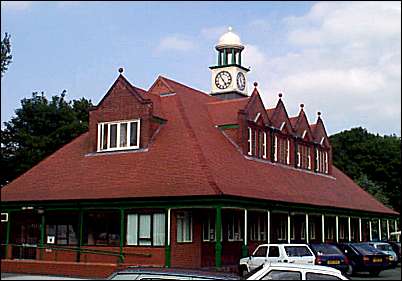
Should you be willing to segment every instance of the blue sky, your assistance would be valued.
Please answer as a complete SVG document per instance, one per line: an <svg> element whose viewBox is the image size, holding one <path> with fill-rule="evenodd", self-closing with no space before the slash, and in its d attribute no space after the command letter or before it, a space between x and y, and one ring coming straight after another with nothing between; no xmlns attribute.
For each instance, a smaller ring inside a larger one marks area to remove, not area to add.
<svg viewBox="0 0 402 281"><path fill-rule="evenodd" d="M253 81L258 81L260 93L267 107L272 107L276 104L278 91L284 92L284 101L291 116L298 113L300 103L304 103L310 123L315 121L317 111L321 111L329 134L360 125L375 133L401 135L400 99L401 87L400 57L401 41L401 6L399 2L384 3L268 2L38 2L2 2L1 17L1 33L7 32L11 34L13 61L1 82L1 117L3 122L10 119L22 98L31 96L33 91L44 91L48 97L66 90L68 99L84 97L91 99L94 104L98 103L118 75L117 68L124 67L124 75L135 85L147 89L160 74L207 92L210 88L210 73L209 66L215 64L216 56L214 48L219 36L231 25L245 44L244 64L251 67L248 86L251 91Z"/></svg>

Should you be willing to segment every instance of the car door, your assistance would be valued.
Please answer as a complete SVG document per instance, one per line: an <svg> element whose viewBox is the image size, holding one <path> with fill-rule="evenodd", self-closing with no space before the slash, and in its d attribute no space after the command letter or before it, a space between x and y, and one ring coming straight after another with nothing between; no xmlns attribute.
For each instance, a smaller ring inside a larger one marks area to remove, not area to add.
<svg viewBox="0 0 402 281"><path fill-rule="evenodd" d="M267 262L272 263L282 262L283 261L280 254L280 250L278 246L269 246L268 253L268 255Z"/></svg>
<svg viewBox="0 0 402 281"><path fill-rule="evenodd" d="M267 254L268 246L264 245L262 245L258 247L257 248L254 252L249 262L249 267L250 271L253 270L259 266L263 264L267 261Z"/></svg>

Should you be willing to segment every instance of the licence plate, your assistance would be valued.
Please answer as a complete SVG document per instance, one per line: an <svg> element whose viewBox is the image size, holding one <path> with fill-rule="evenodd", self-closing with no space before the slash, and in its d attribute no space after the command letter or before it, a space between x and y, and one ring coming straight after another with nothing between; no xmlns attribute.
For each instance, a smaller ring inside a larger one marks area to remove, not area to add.
<svg viewBox="0 0 402 281"><path fill-rule="evenodd" d="M382 262L382 258L373 258L373 262L376 263L381 263Z"/></svg>
<svg viewBox="0 0 402 281"><path fill-rule="evenodd" d="M330 265L336 265L340 264L340 261L338 260L328 260L327 264L328 263Z"/></svg>

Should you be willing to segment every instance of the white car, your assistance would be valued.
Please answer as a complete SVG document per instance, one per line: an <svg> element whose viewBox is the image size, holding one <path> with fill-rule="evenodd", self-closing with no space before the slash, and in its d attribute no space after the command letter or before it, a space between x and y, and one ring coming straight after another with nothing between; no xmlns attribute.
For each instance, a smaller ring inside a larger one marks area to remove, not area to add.
<svg viewBox="0 0 402 281"><path fill-rule="evenodd" d="M302 264L308 264L313 265L315 261L315 256L309 246L305 244L263 244L258 246L250 257L240 259L239 266L239 271L242 276L255 269L263 264L268 263L279 263Z"/></svg>
<svg viewBox="0 0 402 281"><path fill-rule="evenodd" d="M341 271L333 268L322 266L315 265L295 264L287 264L281 263L269 264L267 263L259 270L250 276L247 280L349 280L346 276L342 275Z"/></svg>

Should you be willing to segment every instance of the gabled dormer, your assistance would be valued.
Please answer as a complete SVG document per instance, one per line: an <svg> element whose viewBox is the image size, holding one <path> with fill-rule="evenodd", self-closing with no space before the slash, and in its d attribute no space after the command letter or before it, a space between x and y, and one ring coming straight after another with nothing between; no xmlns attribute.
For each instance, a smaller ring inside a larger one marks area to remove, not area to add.
<svg viewBox="0 0 402 281"><path fill-rule="evenodd" d="M151 138L156 129L156 124L161 118L156 119L154 115L154 103L145 90L132 86L128 80L122 74L123 70L119 69L120 74L116 80L97 106L94 106L89 113L89 131L91 138L91 152L108 152L143 149L148 147Z"/></svg>
<svg viewBox="0 0 402 281"><path fill-rule="evenodd" d="M323 122L321 118L321 114L322 113L318 112L317 120L315 124L311 125L313 138L315 145L315 171L320 173L331 174L332 172L332 148Z"/></svg>

